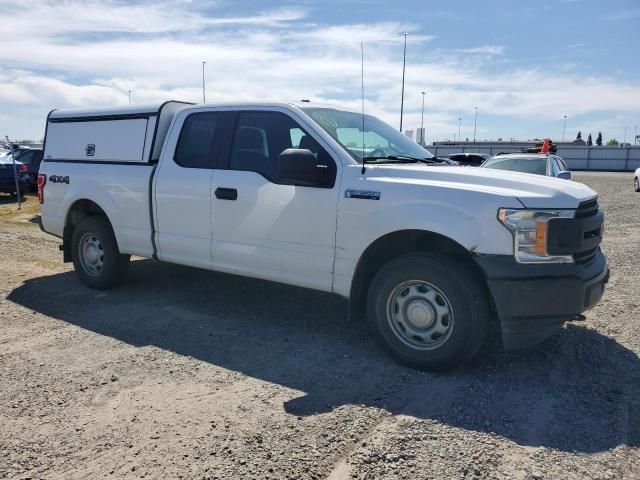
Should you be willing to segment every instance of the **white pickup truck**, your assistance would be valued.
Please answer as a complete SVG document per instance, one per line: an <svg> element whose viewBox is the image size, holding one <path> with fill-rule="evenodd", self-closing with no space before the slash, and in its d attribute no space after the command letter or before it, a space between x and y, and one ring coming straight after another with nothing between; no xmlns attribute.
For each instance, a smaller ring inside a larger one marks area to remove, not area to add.
<svg viewBox="0 0 640 480"><path fill-rule="evenodd" d="M167 102L161 105L98 110L52 111L48 116L43 161L38 180L42 230L61 238L64 261L72 261L81 280L92 288L110 288L123 281L131 255L269 280L334 293L350 300L350 316L365 316L375 336L397 360L419 369L446 369L470 359L483 343L490 322L496 320L506 349L534 345L595 304L602 296L609 270L601 249L603 217L594 191L579 183L529 174L441 165L432 154L377 118L339 108L303 103L245 103L202 105Z"/></svg>

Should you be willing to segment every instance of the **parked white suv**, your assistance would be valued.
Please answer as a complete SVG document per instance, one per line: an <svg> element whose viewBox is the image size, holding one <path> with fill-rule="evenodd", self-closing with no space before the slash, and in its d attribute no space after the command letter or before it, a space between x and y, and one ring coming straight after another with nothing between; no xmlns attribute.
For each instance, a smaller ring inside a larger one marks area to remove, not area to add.
<svg viewBox="0 0 640 480"><path fill-rule="evenodd" d="M61 238L65 261L72 261L81 280L93 288L111 288L123 280L131 255L275 281L334 293L350 299L350 316L366 315L376 337L397 360L418 368L441 370L470 359L483 343L490 320L499 319L503 342L507 349L535 344L599 301L608 278L608 266L600 249L603 215L598 207L596 192L579 183L519 173L443 166L430 160L433 155L379 119L334 107L272 103L197 105L168 102L159 106L83 111L53 111L48 116L44 156L39 183L43 230Z"/></svg>

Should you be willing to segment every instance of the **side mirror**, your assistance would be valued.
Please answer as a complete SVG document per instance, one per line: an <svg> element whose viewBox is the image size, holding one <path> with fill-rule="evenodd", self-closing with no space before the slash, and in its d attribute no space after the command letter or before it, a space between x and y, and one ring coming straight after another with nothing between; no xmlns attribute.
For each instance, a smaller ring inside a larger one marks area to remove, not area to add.
<svg viewBox="0 0 640 480"><path fill-rule="evenodd" d="M314 153L307 149L301 149L289 148L280 153L277 164L277 172L278 180L284 183L299 185L315 186L319 183L320 175L317 157Z"/></svg>
<svg viewBox="0 0 640 480"><path fill-rule="evenodd" d="M558 171L557 178L558 178L566 180L571 180L572 178L572 173L569 171L560 171L559 173Z"/></svg>

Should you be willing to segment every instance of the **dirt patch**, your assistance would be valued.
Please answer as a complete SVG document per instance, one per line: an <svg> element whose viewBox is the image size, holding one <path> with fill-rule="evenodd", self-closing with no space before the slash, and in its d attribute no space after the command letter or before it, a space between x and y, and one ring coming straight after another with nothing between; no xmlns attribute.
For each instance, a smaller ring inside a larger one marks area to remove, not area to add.
<svg viewBox="0 0 640 480"><path fill-rule="evenodd" d="M58 240L41 232L34 222L38 201L31 196L20 213L9 203L0 204L0 478L385 478L599 479L640 478L639 436L640 354L640 195L632 192L630 174L577 173L578 179L598 190L607 218L604 247L612 269L611 281L602 302L587 314L587 321L569 326L537 348L520 352L485 352L471 366L445 374L425 374L396 365L375 346L360 324L347 322L347 303L333 296L260 281L141 260L134 262L124 287L104 293L84 288L58 252Z"/></svg>

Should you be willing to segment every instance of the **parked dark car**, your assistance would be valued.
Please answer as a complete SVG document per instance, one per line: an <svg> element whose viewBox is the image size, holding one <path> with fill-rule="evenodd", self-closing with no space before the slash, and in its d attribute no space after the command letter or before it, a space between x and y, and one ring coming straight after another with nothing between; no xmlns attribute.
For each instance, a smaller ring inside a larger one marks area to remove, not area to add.
<svg viewBox="0 0 640 480"><path fill-rule="evenodd" d="M26 189L28 182L28 176L25 171L23 163L16 161L16 169L18 176L18 186L19 192L16 191L15 179L14 174L13 159L11 154L8 154L0 156L0 193L8 193L15 196L18 192L21 196Z"/></svg>
<svg viewBox="0 0 640 480"><path fill-rule="evenodd" d="M43 149L29 149L19 151L19 153L14 153L16 160L18 161L23 165L27 167L27 169L23 169L23 173L28 174L28 190L35 192L37 189L37 183L38 173L43 157Z"/></svg>
<svg viewBox="0 0 640 480"><path fill-rule="evenodd" d="M435 160L439 162L443 165L452 166L460 166L460 163L447 157L434 157L433 160Z"/></svg>
<svg viewBox="0 0 640 480"><path fill-rule="evenodd" d="M496 155L485 162L481 167L485 168L505 170L542 175L560 178L568 180L572 180L572 175L563 159L557 155L551 154L514 153L508 154Z"/></svg>
<svg viewBox="0 0 640 480"><path fill-rule="evenodd" d="M465 166L469 166L478 167L487 160L492 157L491 155L479 153L456 153L448 155L448 157L459 164Z"/></svg>

